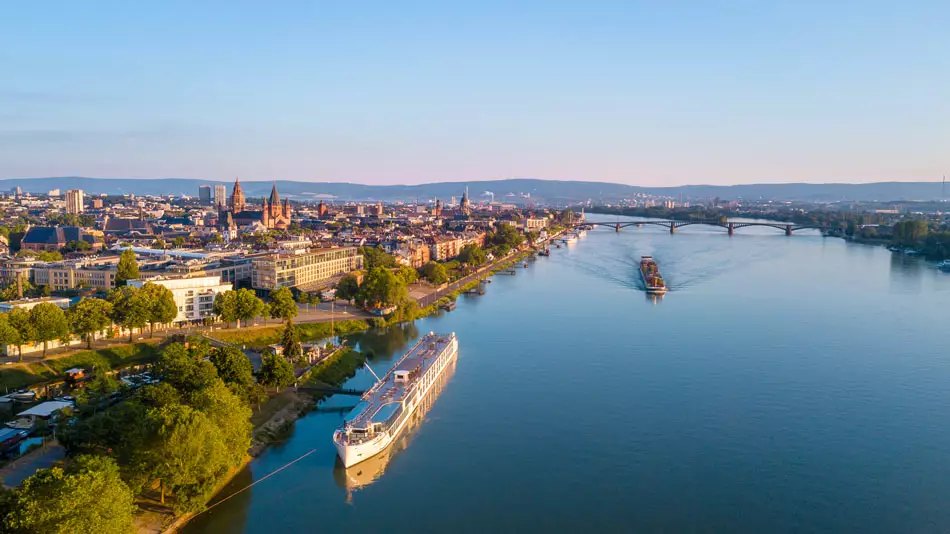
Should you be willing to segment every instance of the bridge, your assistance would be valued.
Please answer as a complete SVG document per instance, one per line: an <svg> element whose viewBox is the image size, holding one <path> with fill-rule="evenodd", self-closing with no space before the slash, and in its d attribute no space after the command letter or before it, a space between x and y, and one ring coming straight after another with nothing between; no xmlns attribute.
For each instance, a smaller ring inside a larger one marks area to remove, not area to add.
<svg viewBox="0 0 950 534"><path fill-rule="evenodd" d="M775 222L756 222L709 220L692 219L688 220L672 220L621 221L609 222L592 222L588 221L573 223L573 227L582 226L602 226L614 228L618 233L623 227L635 226L639 227L646 225L660 226L668 229L671 234L675 233L678 228L697 224L720 227L726 229L729 235L733 235L736 229L748 227L769 227L784 231L786 236L791 236L794 231L805 229L827 230L827 227L813 224L799 224Z"/></svg>

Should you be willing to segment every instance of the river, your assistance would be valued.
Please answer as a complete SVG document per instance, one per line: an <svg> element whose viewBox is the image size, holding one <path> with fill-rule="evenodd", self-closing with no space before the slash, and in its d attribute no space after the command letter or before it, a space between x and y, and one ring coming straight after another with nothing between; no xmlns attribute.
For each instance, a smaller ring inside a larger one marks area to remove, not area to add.
<svg viewBox="0 0 950 534"><path fill-rule="evenodd" d="M370 364L379 374L423 331L456 332L462 344L456 368L424 419L391 455L350 476L336 468L331 436L342 415L316 411L298 421L292 437L261 455L230 486L236 490L310 451L311 455L195 519L185 531L214 533L333 532L634 532L950 532L950 276L920 260L802 230L791 237L771 228L743 228L730 238L722 228L689 226L672 235L661 228L596 229L574 246L553 250L513 276L495 276L483 296L462 296L456 310L387 332L367 334L358 343L375 354ZM636 267L644 253L655 257L672 291L658 301L644 295ZM373 379L363 370L346 387L366 387ZM353 405L354 397L335 396L322 407Z"/></svg>

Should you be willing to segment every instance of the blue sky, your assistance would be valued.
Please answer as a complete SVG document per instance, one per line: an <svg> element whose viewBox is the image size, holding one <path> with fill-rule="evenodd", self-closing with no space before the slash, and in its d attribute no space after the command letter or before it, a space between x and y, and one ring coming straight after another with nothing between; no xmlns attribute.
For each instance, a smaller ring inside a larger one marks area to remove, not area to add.
<svg viewBox="0 0 950 534"><path fill-rule="evenodd" d="M433 2L309 1L303 2L167 1L7 2L0 5L0 176L192 177L210 179L337 181L384 184L525 177L609 181L640 185L937 180L950 166L950 2L814 1Z"/></svg>

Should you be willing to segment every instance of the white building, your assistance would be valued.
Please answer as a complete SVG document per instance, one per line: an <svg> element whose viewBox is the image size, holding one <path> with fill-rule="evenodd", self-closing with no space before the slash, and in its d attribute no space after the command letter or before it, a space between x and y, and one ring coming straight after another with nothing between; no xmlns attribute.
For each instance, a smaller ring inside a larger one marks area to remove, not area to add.
<svg viewBox="0 0 950 534"><path fill-rule="evenodd" d="M226 185L214 185L214 205L219 208L227 206L227 194Z"/></svg>
<svg viewBox="0 0 950 534"><path fill-rule="evenodd" d="M179 323L202 320L213 316L212 306L216 295L232 289L232 283L222 283L220 276L202 276L190 278L157 278L133 280L128 281L128 285L139 288L148 282L166 287L171 291L178 307L178 315L173 322Z"/></svg>
<svg viewBox="0 0 950 534"><path fill-rule="evenodd" d="M65 310L69 308L70 304L70 299L66 298L43 297L28 299L21 299L17 300L0 302L0 312L7 313L16 308L22 309L28 311L42 303L52 303Z"/></svg>
<svg viewBox="0 0 950 534"><path fill-rule="evenodd" d="M80 189L71 189L66 192L66 213L71 214L81 214L84 210L84 192Z"/></svg>

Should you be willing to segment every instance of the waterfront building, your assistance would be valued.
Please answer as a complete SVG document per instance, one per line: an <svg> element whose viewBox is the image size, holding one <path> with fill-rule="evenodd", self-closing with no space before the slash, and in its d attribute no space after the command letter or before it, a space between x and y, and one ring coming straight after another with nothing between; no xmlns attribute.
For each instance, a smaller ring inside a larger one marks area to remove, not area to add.
<svg viewBox="0 0 950 534"><path fill-rule="evenodd" d="M525 230L530 231L540 230L546 228L548 224L549 220L546 218L526 218L524 224Z"/></svg>
<svg viewBox="0 0 950 534"><path fill-rule="evenodd" d="M74 289L80 287L94 288L108 291L115 288L116 267L118 260L117 255L106 259L74 260L47 263L39 262L31 264L31 275L29 279L37 286L49 286L51 290Z"/></svg>
<svg viewBox="0 0 950 534"><path fill-rule="evenodd" d="M71 214L81 214L84 210L84 192L80 189L71 189L66 192L66 213Z"/></svg>
<svg viewBox="0 0 950 534"><path fill-rule="evenodd" d="M252 257L252 288L260 290L270 290L282 287L294 287L304 291L315 290L326 286L341 275L363 268L363 258L356 247L338 247L331 248L289 251L270 253Z"/></svg>
<svg viewBox="0 0 950 534"><path fill-rule="evenodd" d="M201 185L198 192L199 202L202 205L212 205L212 191L211 186L207 185Z"/></svg>
<svg viewBox="0 0 950 534"><path fill-rule="evenodd" d="M204 320L213 316L213 303L216 295L232 289L232 284L228 282L222 282L219 276L188 277L174 278L159 277L147 279L139 279L127 281L130 286L140 288L146 283L152 283L166 287L172 292L178 309L178 314L174 321L176 323L183 323Z"/></svg>

